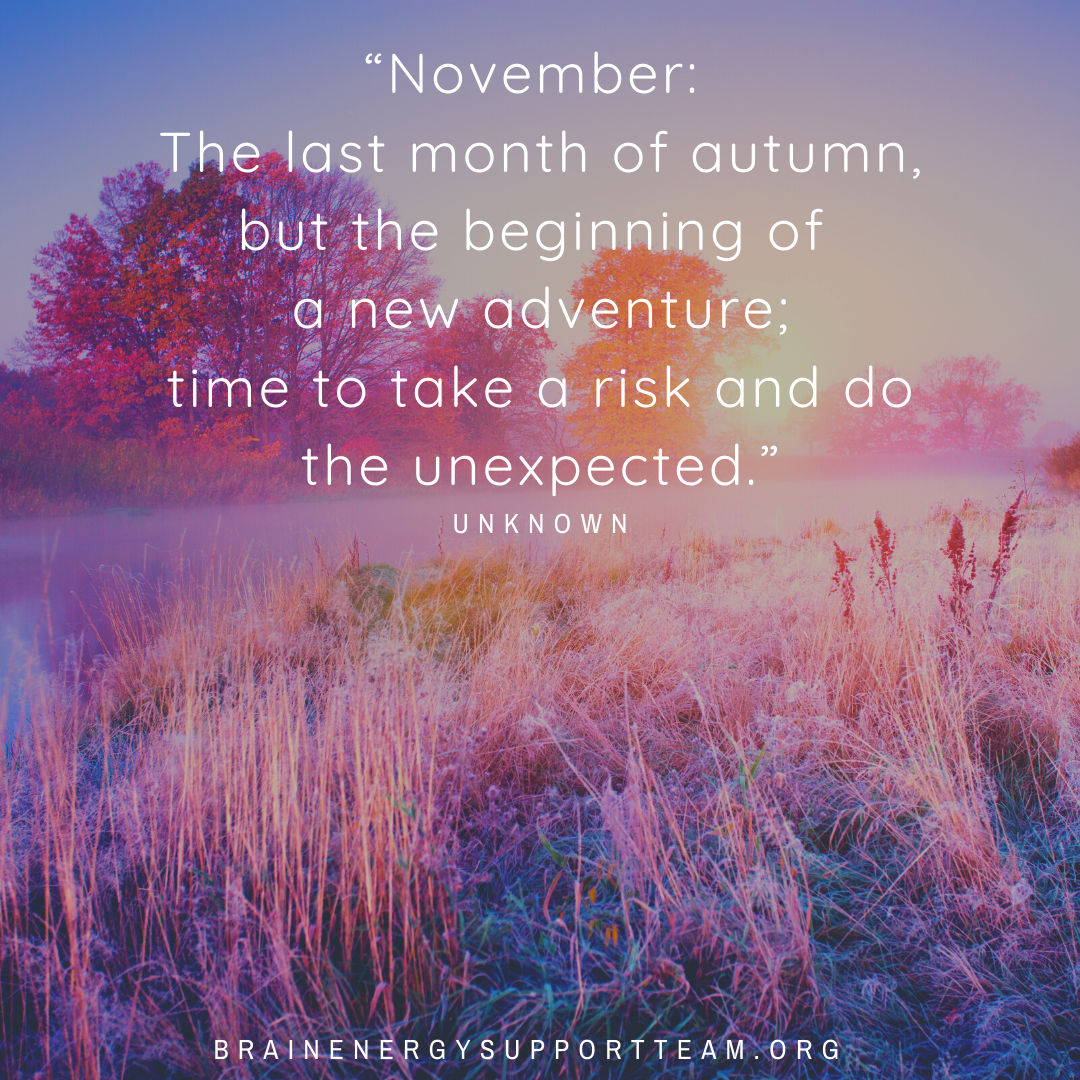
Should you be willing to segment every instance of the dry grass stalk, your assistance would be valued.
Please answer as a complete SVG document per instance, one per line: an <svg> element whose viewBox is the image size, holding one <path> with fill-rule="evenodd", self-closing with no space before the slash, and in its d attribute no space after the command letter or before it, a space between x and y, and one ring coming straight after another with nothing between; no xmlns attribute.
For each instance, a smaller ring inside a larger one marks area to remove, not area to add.
<svg viewBox="0 0 1080 1080"><path fill-rule="evenodd" d="M306 575L220 578L153 609L130 596L113 608L120 646L84 698L43 687L0 781L0 1041L7 1075L117 1076L133 1065L197 1076L207 1070L212 1038L421 1035L515 1036L678 1029L703 1037L835 1036L899 1076L899 1053L932 1063L959 1038L968 1050L950 1075L1016 1074L1017 1053L1044 1062L1076 1032L1077 895L1080 535L1075 512L1033 509L1018 571L1006 577L1017 531L1001 525L990 589L1001 614L992 628L972 620L959 638L951 629L958 607L975 599L975 549L996 539L987 524L949 535L955 608L936 602L934 524L896 534L875 523L879 571L889 579L890 618L857 604L845 550L823 534L780 542L691 536L652 552L612 544L531 560L516 550L482 553L405 575L363 562L356 544L339 564L323 555Z"/></svg>

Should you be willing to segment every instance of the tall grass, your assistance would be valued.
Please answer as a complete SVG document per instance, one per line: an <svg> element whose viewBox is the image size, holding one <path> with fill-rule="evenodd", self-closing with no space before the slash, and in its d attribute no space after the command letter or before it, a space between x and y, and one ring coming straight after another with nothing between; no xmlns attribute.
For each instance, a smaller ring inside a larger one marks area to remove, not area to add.
<svg viewBox="0 0 1080 1080"><path fill-rule="evenodd" d="M120 648L83 693L45 687L10 752L0 791L2 1065L11 1076L217 1075L212 1040L230 1039L232 1074L248 1075L235 1053L236 1039L379 1038L536 1038L745 1037L752 1052L775 1037L837 1038L843 1050L828 1076L1073 1076L1080 966L1076 911L1080 874L1080 624L1080 521L1072 508L1033 509L1009 571L994 586L978 577L963 621L937 599L948 586L947 518L890 534L887 590L851 566L851 595L830 594L835 528L787 542L748 538L724 544L693 535L659 551L598 544L538 560L514 550L489 551L407 574L348 558L298 576L220 579L153 612L118 603ZM981 566L999 549L997 517L970 503L961 512ZM387 1063L395 1076L492 1075L472 1054L464 1064ZM327 1056L250 1075L338 1075ZM885 527L870 526L842 542L867 557ZM537 1075L524 1059L495 1062L508 1075ZM653 1075L634 1061L603 1067L612 1075Z"/></svg>

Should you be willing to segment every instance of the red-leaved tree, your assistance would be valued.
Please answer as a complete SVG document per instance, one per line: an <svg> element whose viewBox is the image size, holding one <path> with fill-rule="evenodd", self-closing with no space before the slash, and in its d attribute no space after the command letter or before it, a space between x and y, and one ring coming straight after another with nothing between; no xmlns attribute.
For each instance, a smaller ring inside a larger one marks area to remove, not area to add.
<svg viewBox="0 0 1080 1080"><path fill-rule="evenodd" d="M98 433L142 434L155 432L167 388L165 380L171 365L189 352L191 342L186 311L190 270L185 266L164 206L164 172L154 165L140 165L106 181L102 194L103 208L95 224L73 215L51 244L46 245L36 258L30 288L36 319L24 343L24 351L51 369L56 382L56 410L61 424Z"/></svg>
<svg viewBox="0 0 1080 1080"><path fill-rule="evenodd" d="M386 303L399 298L415 305L437 291L424 254L412 246L403 227L404 243L358 243L355 219L393 218L393 213L363 181L340 174L291 173L281 156L272 153L246 165L254 172L193 168L179 190L165 188L166 174L156 165L141 164L105 181L97 220L74 217L38 255L30 289L36 316L22 351L53 374L57 416L64 426L112 436L156 434L164 421L205 426L239 413L174 407L169 374L246 378L253 387L253 407L243 412L245 426L261 441L284 436L293 457L322 435L363 429L362 414L319 405L312 377L319 371L334 384L347 376L369 380L386 374L393 365L416 363L420 338L416 330L399 331L385 319ZM241 240L241 211L266 223L271 236L263 251L244 250ZM261 406L257 389L269 377L283 378L290 388L286 406L278 412ZM306 330L293 319L294 304L308 297L323 302L322 326ZM353 318L352 300L371 300L378 313L374 327L366 317Z"/></svg>

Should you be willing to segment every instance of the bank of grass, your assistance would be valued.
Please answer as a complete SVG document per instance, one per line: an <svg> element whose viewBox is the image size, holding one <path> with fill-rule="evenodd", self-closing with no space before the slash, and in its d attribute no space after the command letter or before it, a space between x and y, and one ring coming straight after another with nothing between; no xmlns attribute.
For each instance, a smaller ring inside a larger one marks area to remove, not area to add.
<svg viewBox="0 0 1080 1080"><path fill-rule="evenodd" d="M994 604L980 576L960 618L948 611L947 511L897 537L895 615L885 589L870 589L868 533L845 534L826 519L789 543L753 537L722 544L694 535L653 550L598 544L539 559L504 549L406 573L361 563L358 546L337 566L317 557L307 576L219 581L150 613L131 595L114 606L122 646L82 696L46 686L9 754L0 794L2 1066L10 1076L345 1076L539 1076L539 1065L504 1059L505 1040L544 1039L546 1075L657 1076L654 1061L553 1060L554 1038L616 1040L690 1037L695 1060L679 1062L669 1041L665 1074L755 1076L791 1072L796 1038L811 1040L815 1061L800 1076L966 1077L1075 1076L1080 1044L1080 803L1080 521L1074 508L1035 508ZM472 1040L465 1063L374 1060L379 1039ZM321 1040L318 1062L239 1063L237 1039L256 1043ZM994 559L1000 515L968 502L961 520L981 566ZM856 557L851 618L833 584L836 543ZM724 1065L726 1040L743 1040L748 1061ZM353 1063L352 1038L371 1041L372 1062ZM768 1065L767 1046L788 1039L788 1061ZM327 1061L329 1038L343 1037L347 1062ZM476 1053L484 1036L498 1041L493 1066ZM720 1070L700 1057L707 1038L720 1048ZM214 1039L229 1039L229 1063L214 1062ZM835 1063L820 1057L827 1037L842 1047Z"/></svg>
<svg viewBox="0 0 1080 1080"><path fill-rule="evenodd" d="M301 476L298 467L274 454L246 451L212 438L179 440L169 445L155 439L92 439L37 423L6 422L0 426L0 516L72 513L99 506L124 507L223 501L260 501L280 499L291 490L299 490Z"/></svg>

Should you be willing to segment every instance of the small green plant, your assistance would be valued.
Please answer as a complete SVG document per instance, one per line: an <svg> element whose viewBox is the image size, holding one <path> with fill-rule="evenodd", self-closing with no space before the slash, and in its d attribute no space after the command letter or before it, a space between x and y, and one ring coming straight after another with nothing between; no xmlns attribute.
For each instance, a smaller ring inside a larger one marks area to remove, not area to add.
<svg viewBox="0 0 1080 1080"><path fill-rule="evenodd" d="M389 564L364 565L354 569L349 567L342 571L348 587L350 599L357 611L368 611L375 619L384 619L389 613L397 594L399 572Z"/></svg>

